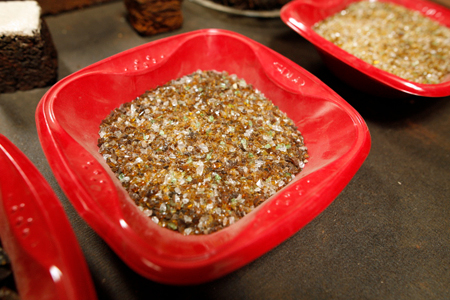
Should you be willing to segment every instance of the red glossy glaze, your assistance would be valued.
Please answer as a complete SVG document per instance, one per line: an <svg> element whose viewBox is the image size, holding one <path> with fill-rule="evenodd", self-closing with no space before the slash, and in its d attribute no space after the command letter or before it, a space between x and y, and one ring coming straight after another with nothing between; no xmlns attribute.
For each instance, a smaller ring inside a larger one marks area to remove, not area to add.
<svg viewBox="0 0 450 300"><path fill-rule="evenodd" d="M96 298L95 290L84 258L68 220L59 201L43 177L32 163L26 158L24 154L5 137L0 134L0 234L3 245L10 258L18 291L21 299L77 300L82 299L92 300Z"/></svg>
<svg viewBox="0 0 450 300"><path fill-rule="evenodd" d="M77 211L90 225L132 269L146 277L159 282L174 284L192 284L213 280L246 264L278 245L309 222L328 206L347 184L362 164L370 150L370 136L365 122L353 108L314 76L281 55L241 35L227 31L210 29L191 32L155 41L113 56L88 67L60 81L48 91L39 104L36 114L38 131L44 151L58 181ZM213 234L202 236L185 236L159 226L141 213L122 187L98 152L97 144L99 124L112 110L124 102L130 101L148 89L193 72L199 69L225 71L243 78L260 90L294 120L303 134L311 156L309 163L293 182L241 220L229 227Z"/></svg>
<svg viewBox="0 0 450 300"><path fill-rule="evenodd" d="M315 1L305 0L295 0L284 6L281 11L281 19L291 28L313 44L331 71L351 86L369 93L389 98L404 97L410 94L427 97L442 97L450 95L450 81L438 84L420 84L409 81L375 67L367 63L342 49L320 36L312 30L312 26L318 22L344 9L350 4L354 2L358 2L361 0L319 0ZM381 0L403 6L409 9L420 12L432 19L436 20L444 26L450 27L450 10L437 4L431 2L420 0Z"/></svg>

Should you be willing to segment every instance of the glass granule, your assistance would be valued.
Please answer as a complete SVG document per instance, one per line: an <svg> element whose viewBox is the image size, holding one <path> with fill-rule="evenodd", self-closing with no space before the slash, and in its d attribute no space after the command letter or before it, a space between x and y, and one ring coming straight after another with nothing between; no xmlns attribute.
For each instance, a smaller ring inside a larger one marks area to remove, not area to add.
<svg viewBox="0 0 450 300"><path fill-rule="evenodd" d="M378 68L410 81L426 84L436 84L450 80L450 29L416 11L409 10L405 7L386 2L370 1L362 1L350 4L346 9L314 25L313 30L326 39L353 55Z"/></svg>
<svg viewBox="0 0 450 300"><path fill-rule="evenodd" d="M111 113L100 125L98 145L99 151L136 204L153 221L163 227L185 234L209 234L235 223L272 195L285 186L303 169L308 157L303 137L291 120L260 92L235 75L213 71L198 71L149 91L132 101L125 103Z"/></svg>

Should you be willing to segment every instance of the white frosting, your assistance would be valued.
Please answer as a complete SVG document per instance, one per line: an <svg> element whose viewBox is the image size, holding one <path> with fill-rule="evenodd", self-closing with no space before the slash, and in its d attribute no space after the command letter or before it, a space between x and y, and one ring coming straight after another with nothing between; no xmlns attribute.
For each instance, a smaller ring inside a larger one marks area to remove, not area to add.
<svg viewBox="0 0 450 300"><path fill-rule="evenodd" d="M31 36L38 32L40 28L40 17L41 9L36 1L0 1L0 36L4 35L13 36Z"/></svg>

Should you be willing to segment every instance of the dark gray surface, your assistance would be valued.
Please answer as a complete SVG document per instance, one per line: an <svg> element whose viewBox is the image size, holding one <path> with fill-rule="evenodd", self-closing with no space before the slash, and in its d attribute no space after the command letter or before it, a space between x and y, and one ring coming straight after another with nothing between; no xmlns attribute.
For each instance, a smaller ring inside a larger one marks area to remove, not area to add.
<svg viewBox="0 0 450 300"><path fill-rule="evenodd" d="M303 229L275 249L244 267L214 282L192 287L176 287L157 284L138 275L127 267L76 213L62 192L52 174L37 137L34 115L37 104L47 89L41 89L0 95L0 131L24 152L43 174L63 204L85 255L100 299L433 299L450 299L450 97L434 99L413 97L400 100L391 100L373 97L355 90L342 83L328 71L311 45L277 19L259 19L233 16L211 10L187 1L183 3L184 24L181 29L170 33L144 38L135 33L125 19L125 6L119 1L74 12L46 17L59 55L60 79L106 57L147 42L183 32L204 28L223 28L243 34L271 48L292 60L321 79L358 110L367 122L372 138L371 152L362 167L347 187L325 211Z"/></svg>

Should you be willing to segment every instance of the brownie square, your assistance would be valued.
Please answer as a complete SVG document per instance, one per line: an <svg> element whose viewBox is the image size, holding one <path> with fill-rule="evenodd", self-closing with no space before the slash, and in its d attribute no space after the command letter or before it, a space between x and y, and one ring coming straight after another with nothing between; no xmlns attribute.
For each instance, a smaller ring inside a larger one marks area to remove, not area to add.
<svg viewBox="0 0 450 300"><path fill-rule="evenodd" d="M183 22L183 17L181 7L182 0L125 0L125 5L128 11L128 18L130 23L137 32L142 35L147 36L170 31L180 28Z"/></svg>
<svg viewBox="0 0 450 300"><path fill-rule="evenodd" d="M53 43L51 35L45 21L39 17L38 23L40 24L39 28L32 32L32 34L28 34L9 32L0 32L0 93L4 93L13 92L19 90L29 90L35 88L48 86L56 82L58 65L57 56L57 52Z"/></svg>

